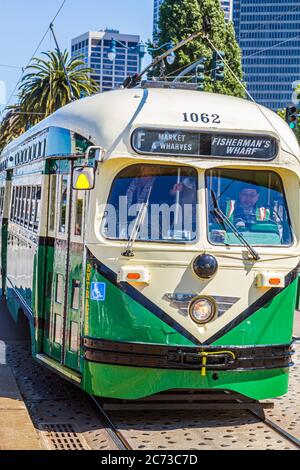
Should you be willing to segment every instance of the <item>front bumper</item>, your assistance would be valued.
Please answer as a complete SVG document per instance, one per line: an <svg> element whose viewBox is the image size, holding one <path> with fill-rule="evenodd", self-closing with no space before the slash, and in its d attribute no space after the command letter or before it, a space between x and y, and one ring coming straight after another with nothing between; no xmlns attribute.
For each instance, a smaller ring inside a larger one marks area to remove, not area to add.
<svg viewBox="0 0 300 470"><path fill-rule="evenodd" d="M84 338L83 345L85 359L90 362L122 366L145 368L188 370L198 370L204 367L208 370L213 371L245 371L264 370L288 368L293 366L292 357L294 353L292 344L285 345L228 347L196 346L187 347L149 344L128 342L117 342L88 338Z"/></svg>

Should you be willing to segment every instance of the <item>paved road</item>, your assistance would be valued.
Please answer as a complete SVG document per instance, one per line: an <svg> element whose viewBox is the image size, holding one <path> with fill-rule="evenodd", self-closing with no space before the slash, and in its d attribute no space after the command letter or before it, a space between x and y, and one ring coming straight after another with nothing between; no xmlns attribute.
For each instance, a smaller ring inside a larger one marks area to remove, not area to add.
<svg viewBox="0 0 300 470"><path fill-rule="evenodd" d="M43 431L54 423L64 423L73 436L74 450L82 449L82 441L91 449L100 450L116 449L115 445L82 392L70 384L33 361L31 357L28 326L25 319L21 319L17 326L8 313L4 301L0 302L0 364L9 364L13 371L22 395L30 412L34 424L46 448L57 450L57 442L51 441ZM190 449L195 443L203 449L222 448L241 448L244 441L246 446L253 449L268 448L280 449L293 447L274 432L266 429L257 418L246 416L245 411L216 413L206 411L198 414L198 426L195 414L184 413L174 416L172 412L164 416L160 416L138 413L131 413L127 420L126 413L119 413L116 421L120 426L121 430L127 432L133 443L141 448L173 448L177 448L178 444L183 449ZM295 360L297 365L293 370L289 394L275 401L276 406L269 417L294 435L299 426L299 355ZM300 337L300 312L296 312L294 335ZM52 435L60 438L65 429L55 432L51 429Z"/></svg>
<svg viewBox="0 0 300 470"><path fill-rule="evenodd" d="M22 314L20 317L18 324L15 323L8 311L5 302L2 298L0 301L0 364L7 364L6 353L6 348L5 343L12 341L27 341L30 337L28 322Z"/></svg>
<svg viewBox="0 0 300 470"><path fill-rule="evenodd" d="M22 315L17 325L9 314L6 307L5 303L2 299L0 302L0 450L39 450L42 448L37 434L35 430L20 392L11 368L9 364L9 349L11 344L28 344L29 330L27 321Z"/></svg>

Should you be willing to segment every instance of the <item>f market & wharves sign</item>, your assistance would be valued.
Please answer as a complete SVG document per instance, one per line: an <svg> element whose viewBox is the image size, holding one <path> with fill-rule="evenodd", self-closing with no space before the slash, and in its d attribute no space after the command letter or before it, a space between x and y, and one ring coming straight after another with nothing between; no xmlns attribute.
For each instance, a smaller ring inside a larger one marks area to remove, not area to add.
<svg viewBox="0 0 300 470"><path fill-rule="evenodd" d="M157 155L184 156L205 157L218 157L234 159L271 160L277 156L277 142L275 138L265 135L251 135L199 132L158 129L138 129L133 132L132 139L132 146L135 151L140 154Z"/></svg>

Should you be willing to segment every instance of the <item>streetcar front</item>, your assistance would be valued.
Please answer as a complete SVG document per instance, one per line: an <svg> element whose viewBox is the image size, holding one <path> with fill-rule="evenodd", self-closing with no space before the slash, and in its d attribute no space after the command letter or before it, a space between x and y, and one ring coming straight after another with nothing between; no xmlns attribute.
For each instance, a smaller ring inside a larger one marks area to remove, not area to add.
<svg viewBox="0 0 300 470"><path fill-rule="evenodd" d="M135 399L172 389L222 389L235 391L256 399L270 398L286 393L290 368L292 364L292 329L298 289L299 235L299 148L291 131L272 112L233 98L173 90L151 90L145 101L120 138L97 165L95 190L91 199L87 249L83 351L84 355L84 389L96 395L116 398ZM243 117L237 120L227 109L232 103L232 112L238 109ZM199 107L208 111L199 115L193 111L198 100ZM134 91L133 99L143 96L143 91ZM161 111L161 103L168 103L168 112ZM209 111L219 105L220 112ZM173 120L180 115L182 123Z"/></svg>

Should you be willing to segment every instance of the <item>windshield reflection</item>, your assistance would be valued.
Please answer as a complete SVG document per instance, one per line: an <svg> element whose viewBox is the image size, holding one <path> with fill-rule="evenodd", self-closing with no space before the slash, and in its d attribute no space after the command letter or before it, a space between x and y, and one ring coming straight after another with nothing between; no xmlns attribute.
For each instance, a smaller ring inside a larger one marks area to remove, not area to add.
<svg viewBox="0 0 300 470"><path fill-rule="evenodd" d="M214 212L211 192L215 194L220 208L238 231L242 233L247 242L252 245L266 245L270 246L283 245L292 245L292 235L285 198L280 177L276 173L268 171L231 170L218 169L207 172L206 183L208 191L208 213L209 241L213 244L241 245L235 233L219 219Z"/></svg>

